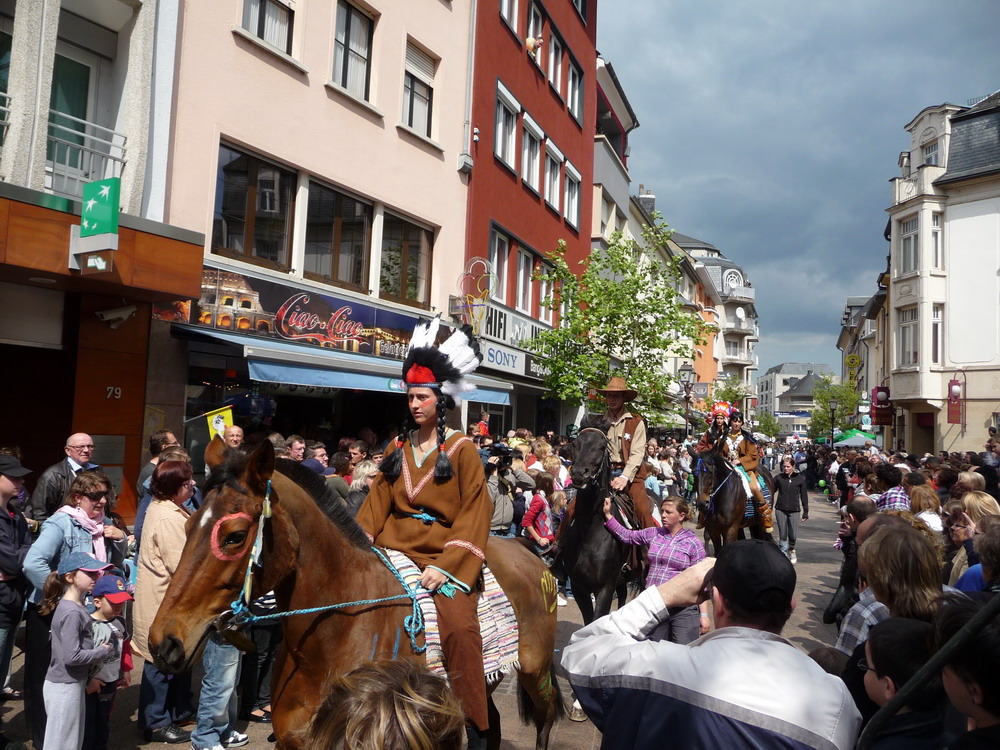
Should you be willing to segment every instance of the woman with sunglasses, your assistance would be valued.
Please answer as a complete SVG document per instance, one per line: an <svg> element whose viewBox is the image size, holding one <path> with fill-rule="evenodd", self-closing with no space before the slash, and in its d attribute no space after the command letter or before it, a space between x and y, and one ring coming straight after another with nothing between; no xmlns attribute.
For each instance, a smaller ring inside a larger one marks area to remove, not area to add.
<svg viewBox="0 0 1000 750"><path fill-rule="evenodd" d="M39 611L45 581L50 573L57 570L61 560L73 553L81 552L119 567L123 565L127 549L127 535L115 526L107 515L109 502L114 498L111 482L102 472L96 470L78 473L70 488L64 504L43 523L39 537L29 549L23 567L25 575L33 588L27 608L25 626L25 712L33 745L41 749L44 738L46 719L42 690L51 655L49 633L52 615L42 616Z"/></svg>

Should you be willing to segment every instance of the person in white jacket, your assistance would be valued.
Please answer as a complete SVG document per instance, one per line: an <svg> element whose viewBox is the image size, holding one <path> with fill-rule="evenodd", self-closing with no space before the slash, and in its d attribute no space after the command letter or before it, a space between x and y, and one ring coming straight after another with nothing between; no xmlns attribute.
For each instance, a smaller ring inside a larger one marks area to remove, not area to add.
<svg viewBox="0 0 1000 750"><path fill-rule="evenodd" d="M562 665L584 710L604 736L602 748L661 749L668 737L671 748L822 748L826 750L853 749L862 719L845 685L779 634L792 611L796 578L794 567L771 540L743 540L724 546L717 560L708 558L658 587L649 588L623 608L577 631L564 651ZM647 639L673 607L690 606L711 596L717 629L687 645Z"/></svg>

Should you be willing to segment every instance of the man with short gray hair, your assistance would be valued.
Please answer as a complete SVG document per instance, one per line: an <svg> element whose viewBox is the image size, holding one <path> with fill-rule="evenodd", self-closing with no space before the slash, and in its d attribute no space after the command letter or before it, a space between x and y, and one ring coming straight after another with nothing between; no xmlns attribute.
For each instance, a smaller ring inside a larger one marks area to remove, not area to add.
<svg viewBox="0 0 1000 750"><path fill-rule="evenodd" d="M30 500L29 506L25 511L28 516L41 524L64 504L70 487L77 474L83 471L90 471L100 467L90 461L95 449L94 442L90 434L82 433L75 433L67 438L64 450L66 458L46 469L39 478Z"/></svg>

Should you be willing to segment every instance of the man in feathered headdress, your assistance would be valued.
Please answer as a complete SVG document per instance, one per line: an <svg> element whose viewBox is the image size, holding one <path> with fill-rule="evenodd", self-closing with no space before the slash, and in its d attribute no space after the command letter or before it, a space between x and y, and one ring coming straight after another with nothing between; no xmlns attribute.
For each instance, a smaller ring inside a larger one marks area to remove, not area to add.
<svg viewBox="0 0 1000 750"><path fill-rule="evenodd" d="M461 394L475 388L464 379L482 360L469 326L457 330L440 346L435 345L441 316L417 324L403 364L403 380L407 390L408 412L404 430L389 447L357 520L376 546L397 550L407 555L422 571L421 585L434 593L442 645L452 688L465 712L470 748L485 747L485 733L488 727L487 699L475 589L484 561L492 510L480 456L472 440L445 426L446 412L460 401Z"/></svg>
<svg viewBox="0 0 1000 750"><path fill-rule="evenodd" d="M709 427L701 437L696 447L696 452L703 453L719 447L721 441L727 433L727 421L732 407L730 403L724 401L715 403L708 417Z"/></svg>

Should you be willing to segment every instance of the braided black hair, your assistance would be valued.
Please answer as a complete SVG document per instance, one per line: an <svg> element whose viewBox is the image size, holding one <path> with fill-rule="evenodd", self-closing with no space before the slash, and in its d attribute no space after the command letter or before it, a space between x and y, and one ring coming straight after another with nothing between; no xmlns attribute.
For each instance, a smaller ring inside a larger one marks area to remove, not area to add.
<svg viewBox="0 0 1000 750"><path fill-rule="evenodd" d="M446 420L449 400L454 405L453 400L436 389L434 389L437 399L438 427L438 454L435 465L434 476L439 479L447 479L452 477L454 473L450 460L446 454L444 446L447 435Z"/></svg>
<svg viewBox="0 0 1000 750"><path fill-rule="evenodd" d="M407 410L400 432L396 439L396 445L395 450L387 453L379 465L379 471L390 480L395 480L400 476L402 468L403 454L403 447L411 431L417 428L411 412Z"/></svg>
<svg viewBox="0 0 1000 750"><path fill-rule="evenodd" d="M447 435L446 421L447 411L455 406L454 401L451 396L444 394L437 388L431 388L437 398L438 432L438 454L435 465L434 476L439 479L447 479L452 477L454 473L452 465L444 449L444 445ZM396 441L396 449L386 455L379 466L379 471L390 480L396 480L402 472L403 446L408 439L410 432L419 429L411 413L408 409L401 432Z"/></svg>

